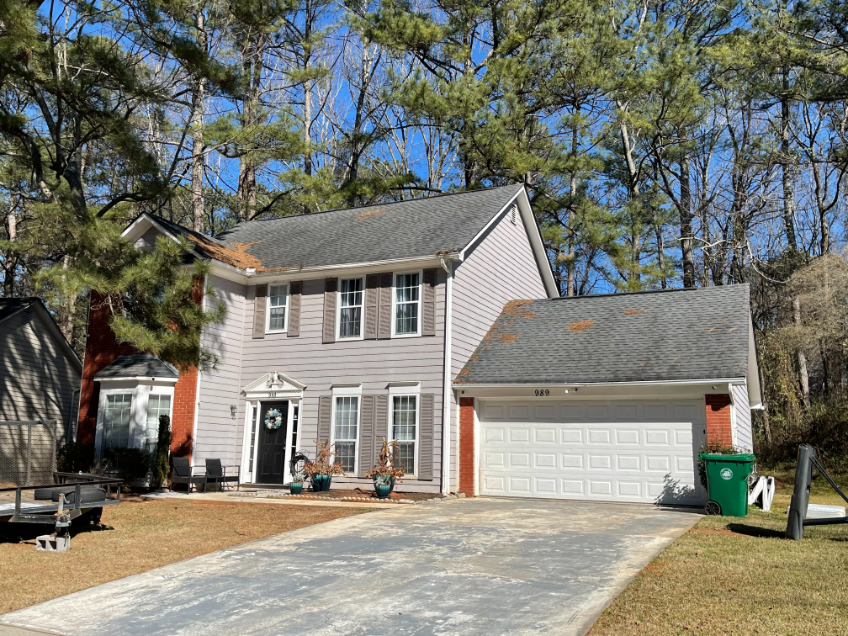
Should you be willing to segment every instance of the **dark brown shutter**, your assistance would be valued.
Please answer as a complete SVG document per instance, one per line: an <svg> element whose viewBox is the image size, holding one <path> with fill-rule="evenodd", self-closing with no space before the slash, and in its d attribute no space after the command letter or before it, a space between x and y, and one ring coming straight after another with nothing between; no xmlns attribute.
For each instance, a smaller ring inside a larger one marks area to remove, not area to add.
<svg viewBox="0 0 848 636"><path fill-rule="evenodd" d="M323 323L323 343L335 343L335 338L336 306L337 300L338 278L326 278L325 283L324 310Z"/></svg>
<svg viewBox="0 0 848 636"><path fill-rule="evenodd" d="M364 478L367 472L370 472L373 467L375 452L375 395L366 395L361 397L359 445L359 477Z"/></svg>
<svg viewBox="0 0 848 636"><path fill-rule="evenodd" d="M324 444L330 437L332 406L332 397L320 397L319 400L318 423L318 440L319 444Z"/></svg>
<svg viewBox="0 0 848 636"><path fill-rule="evenodd" d="M423 271L422 308L422 336L435 336L436 332L435 321L435 313L436 301L435 290L437 275L437 269L427 269Z"/></svg>
<svg viewBox="0 0 848 636"><path fill-rule="evenodd" d="M418 471L417 477L421 480L433 480L433 472L434 434L434 409L435 397L433 393L420 395L419 432L419 448Z"/></svg>
<svg viewBox="0 0 848 636"><path fill-rule="evenodd" d="M257 285L254 303L253 338L265 338L267 290L267 285Z"/></svg>
<svg viewBox="0 0 848 636"><path fill-rule="evenodd" d="M301 309L302 281L295 281L290 283L288 316L289 322L287 329L287 337L298 337L300 334L300 325Z"/></svg>
<svg viewBox="0 0 848 636"><path fill-rule="evenodd" d="M393 274L381 274L380 279L379 308L378 335L378 339L390 339L392 332L392 295L393 291L392 282Z"/></svg>
<svg viewBox="0 0 848 636"><path fill-rule="evenodd" d="M365 301L364 332L364 339L372 340L377 338L379 313L378 315L379 299L380 275L375 274L366 276L365 285Z"/></svg>

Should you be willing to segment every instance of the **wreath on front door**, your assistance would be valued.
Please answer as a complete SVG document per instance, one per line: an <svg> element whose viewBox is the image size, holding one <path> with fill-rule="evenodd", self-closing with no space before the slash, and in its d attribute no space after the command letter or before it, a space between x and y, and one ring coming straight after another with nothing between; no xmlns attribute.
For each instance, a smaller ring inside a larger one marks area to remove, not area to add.
<svg viewBox="0 0 848 636"><path fill-rule="evenodd" d="M279 410L275 409L269 409L266 413L264 421L265 427L269 430L276 430L280 428L282 424L282 416Z"/></svg>

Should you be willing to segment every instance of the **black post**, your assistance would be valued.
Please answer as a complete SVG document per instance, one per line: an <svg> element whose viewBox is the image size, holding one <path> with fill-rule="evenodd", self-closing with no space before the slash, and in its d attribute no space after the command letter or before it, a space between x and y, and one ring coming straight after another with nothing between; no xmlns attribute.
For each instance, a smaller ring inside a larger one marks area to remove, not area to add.
<svg viewBox="0 0 848 636"><path fill-rule="evenodd" d="M786 533L786 537L793 540L799 540L803 538L804 532L804 522L808 509L812 472L812 461L815 456L815 450L810 446L805 444L799 446L794 488L789 510Z"/></svg>

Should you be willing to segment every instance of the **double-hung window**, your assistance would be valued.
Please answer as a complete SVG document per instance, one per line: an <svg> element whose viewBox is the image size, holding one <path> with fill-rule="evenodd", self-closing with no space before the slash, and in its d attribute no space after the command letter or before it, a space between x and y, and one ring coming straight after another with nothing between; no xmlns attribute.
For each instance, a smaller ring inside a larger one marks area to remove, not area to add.
<svg viewBox="0 0 848 636"><path fill-rule="evenodd" d="M148 452L155 452L158 440L159 422L159 417L162 415L170 416L171 399L171 395L151 394L148 398L146 428L144 445L144 449Z"/></svg>
<svg viewBox="0 0 848 636"><path fill-rule="evenodd" d="M345 473L354 473L356 469L356 462L358 439L359 396L340 396L335 398L334 447L335 454L334 461L340 463Z"/></svg>
<svg viewBox="0 0 848 636"><path fill-rule="evenodd" d="M284 284L282 285L273 285L269 286L266 332L282 332L286 330L286 318L287 304L288 286Z"/></svg>
<svg viewBox="0 0 848 636"><path fill-rule="evenodd" d="M420 273L395 274L394 325L394 335L417 335L420 330L420 301L421 297L420 290Z"/></svg>
<svg viewBox="0 0 848 636"><path fill-rule="evenodd" d="M113 448L125 448L129 447L130 427L132 416L132 392L123 394L110 394L106 396L103 419L102 450Z"/></svg>
<svg viewBox="0 0 848 636"><path fill-rule="evenodd" d="M406 473L412 475L416 474L418 427L418 397L414 395L394 395L392 399L392 429L391 438L397 441L398 447L394 461L395 465L402 465Z"/></svg>
<svg viewBox="0 0 848 636"><path fill-rule="evenodd" d="M362 314L364 291L363 292L363 278L341 279L339 310L339 328L338 339L357 339L362 337Z"/></svg>

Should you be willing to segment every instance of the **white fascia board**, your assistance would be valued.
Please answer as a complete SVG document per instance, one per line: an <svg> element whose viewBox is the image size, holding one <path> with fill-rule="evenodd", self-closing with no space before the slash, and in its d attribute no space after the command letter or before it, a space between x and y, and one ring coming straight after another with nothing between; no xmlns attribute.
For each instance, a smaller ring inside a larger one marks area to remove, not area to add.
<svg viewBox="0 0 848 636"><path fill-rule="evenodd" d="M179 243L179 238L175 236L163 226L146 213L143 213L122 232L122 237L132 244L140 238L149 227L154 227L162 234L167 237L171 238L174 242ZM189 252L199 259L206 260L206 258L194 250Z"/></svg>
<svg viewBox="0 0 848 636"><path fill-rule="evenodd" d="M509 200L484 226L467 244L459 254L460 258L457 260L464 260L468 251L475 248L479 240L496 224L502 219L506 212L519 197L524 193L526 198L523 188L514 194Z"/></svg>
<svg viewBox="0 0 848 636"><path fill-rule="evenodd" d="M539 227L532 210L526 191L522 189L518 202L521 215L529 239L549 298L560 298L560 293L554 277L551 265L546 252Z"/></svg>
<svg viewBox="0 0 848 636"><path fill-rule="evenodd" d="M752 410L764 410L758 363L756 349L756 343L752 320L749 313L749 337L748 360L747 386L750 408Z"/></svg>
<svg viewBox="0 0 848 636"><path fill-rule="evenodd" d="M454 383L452 388L472 396L482 392L499 391L512 393L516 395L534 395L534 391L541 389L548 389L554 391L560 391L563 396L566 389L602 389L635 388L688 387L698 387L717 393L729 393L733 385L742 385L746 382L745 378L726 378L722 379L714 379L662 381L611 382L601 383L548 383L472 384Z"/></svg>
<svg viewBox="0 0 848 636"><path fill-rule="evenodd" d="M158 383L175 384L178 380L178 378L168 378L144 376L125 376L127 377L94 378L95 382L107 383L116 382L131 382Z"/></svg>

